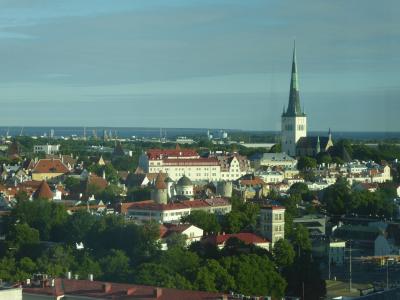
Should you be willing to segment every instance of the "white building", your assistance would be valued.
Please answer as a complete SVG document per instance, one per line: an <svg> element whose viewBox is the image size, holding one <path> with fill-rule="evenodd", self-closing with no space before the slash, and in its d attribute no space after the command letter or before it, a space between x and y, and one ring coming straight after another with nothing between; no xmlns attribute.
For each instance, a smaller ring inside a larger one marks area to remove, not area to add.
<svg viewBox="0 0 400 300"><path fill-rule="evenodd" d="M172 234L180 234L186 236L186 246L190 246L194 242L200 241L202 238L204 233L203 229L193 225L189 224L173 224L167 223L160 226L160 234L161 250L168 250L167 242L168 238Z"/></svg>
<svg viewBox="0 0 400 300"><path fill-rule="evenodd" d="M273 249L275 243L279 240L284 238L285 214L285 208L281 206L265 206L260 208L260 228L261 235L265 237L271 241L271 245Z"/></svg>
<svg viewBox="0 0 400 300"><path fill-rule="evenodd" d="M228 155L224 154L211 156L206 158L200 157L198 153L194 150L188 149L181 149L178 147L175 149L151 149L141 155L139 159L139 167L143 169L146 173L157 173L162 172L167 174L172 180L176 181L185 175L193 181L208 181L235 180L250 172L250 165L248 161L245 157L236 154Z"/></svg>
<svg viewBox="0 0 400 300"><path fill-rule="evenodd" d="M48 144L44 145L34 145L34 153L44 153L48 155L50 155L57 154L59 151L60 145L51 145Z"/></svg>
<svg viewBox="0 0 400 300"><path fill-rule="evenodd" d="M266 183L279 183L283 181L284 179L284 175L282 172L274 171L260 171L262 170L255 172L255 175L259 177Z"/></svg>
<svg viewBox="0 0 400 300"><path fill-rule="evenodd" d="M228 200L221 198L211 198L213 199L197 200L190 200L179 202L163 204L157 203L152 200L128 203L122 203L120 211L128 218L140 222L155 221L159 223L179 223L182 217L189 215L192 211L201 210L219 215L222 215L230 212L232 207Z"/></svg>

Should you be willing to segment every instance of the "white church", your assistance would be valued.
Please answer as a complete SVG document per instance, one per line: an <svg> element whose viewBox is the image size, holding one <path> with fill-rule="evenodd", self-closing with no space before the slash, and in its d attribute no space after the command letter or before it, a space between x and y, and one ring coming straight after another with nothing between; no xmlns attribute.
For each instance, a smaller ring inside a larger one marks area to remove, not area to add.
<svg viewBox="0 0 400 300"><path fill-rule="evenodd" d="M287 109L284 108L281 121L281 137L282 151L292 156L314 156L321 152L327 151L333 144L330 129L327 137L322 137L318 136L312 137L307 137L307 116L301 108L300 103L299 89L296 56L296 48L294 45L293 53L292 68L290 88L289 101Z"/></svg>

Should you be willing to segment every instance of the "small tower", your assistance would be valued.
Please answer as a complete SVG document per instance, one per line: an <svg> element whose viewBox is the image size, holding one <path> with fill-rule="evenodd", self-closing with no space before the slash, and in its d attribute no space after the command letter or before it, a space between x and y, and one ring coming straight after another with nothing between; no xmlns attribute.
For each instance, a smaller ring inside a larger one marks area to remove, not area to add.
<svg viewBox="0 0 400 300"><path fill-rule="evenodd" d="M168 187L164 180L165 180L164 175L160 172L157 176L152 190L151 195L152 200L159 204L167 204L168 200Z"/></svg>
<svg viewBox="0 0 400 300"><path fill-rule="evenodd" d="M299 139L307 136L307 118L303 108L302 111L300 104L300 100L298 78L297 70L296 53L296 48L294 44L293 55L292 68L290 88L289 103L286 111L284 111L282 115L281 128L282 137L281 141L282 145L282 151L287 153L288 155L295 156L296 154L296 144Z"/></svg>

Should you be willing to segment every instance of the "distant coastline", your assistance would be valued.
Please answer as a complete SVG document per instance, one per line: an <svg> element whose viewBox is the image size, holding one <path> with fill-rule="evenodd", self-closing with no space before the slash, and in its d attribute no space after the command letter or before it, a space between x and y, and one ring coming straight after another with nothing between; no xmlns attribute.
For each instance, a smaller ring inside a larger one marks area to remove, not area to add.
<svg viewBox="0 0 400 300"><path fill-rule="evenodd" d="M145 137L159 137L160 135L170 138L174 138L180 136L206 136L207 130L213 132L217 132L221 129L217 128L166 128L144 127L86 127L86 136L92 136L94 131L100 137L106 129L107 133L111 131L113 136L116 135L121 138L128 138L134 136L138 138ZM84 127L68 126L58 127L42 126L14 127L0 126L0 136L4 136L7 134L10 136L44 136L42 135L50 136L51 130L54 130L54 137L83 136L85 131ZM369 140L391 140L400 139L400 132L369 132L333 131L333 138L337 140L342 139ZM223 129L229 133L242 133L255 134L280 135L280 131L243 130L237 129ZM309 131L310 136L327 135L325 131Z"/></svg>

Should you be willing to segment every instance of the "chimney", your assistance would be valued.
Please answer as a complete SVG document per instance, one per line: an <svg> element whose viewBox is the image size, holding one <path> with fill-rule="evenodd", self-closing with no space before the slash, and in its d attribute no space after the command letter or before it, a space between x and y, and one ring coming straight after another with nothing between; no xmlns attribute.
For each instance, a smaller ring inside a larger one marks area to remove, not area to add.
<svg viewBox="0 0 400 300"><path fill-rule="evenodd" d="M88 276L88 280L91 281L93 281L93 277L94 279L93 274L89 274Z"/></svg>
<svg viewBox="0 0 400 300"><path fill-rule="evenodd" d="M67 274L67 276L66 276L68 280L71 280L72 276L72 275L71 271L68 271Z"/></svg>
<svg viewBox="0 0 400 300"><path fill-rule="evenodd" d="M108 293L111 292L112 285L110 284L112 283L104 283L102 286L102 290L104 293Z"/></svg>
<svg viewBox="0 0 400 300"><path fill-rule="evenodd" d="M128 288L126 292L127 297L128 296L130 296L134 295L135 291L136 293L136 288L132 287L130 288Z"/></svg>
<svg viewBox="0 0 400 300"><path fill-rule="evenodd" d="M153 293L153 297L157 299L160 297L161 297L162 293L162 288L157 288L159 287L155 288L154 287Z"/></svg>

